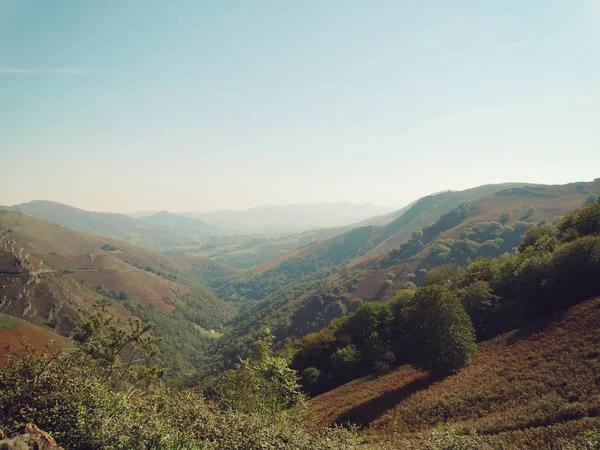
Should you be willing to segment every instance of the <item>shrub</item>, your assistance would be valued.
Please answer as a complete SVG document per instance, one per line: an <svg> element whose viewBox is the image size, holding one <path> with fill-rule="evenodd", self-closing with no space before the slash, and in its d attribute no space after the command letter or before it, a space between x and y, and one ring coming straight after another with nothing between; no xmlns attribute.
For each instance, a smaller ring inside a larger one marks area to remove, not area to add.
<svg viewBox="0 0 600 450"><path fill-rule="evenodd" d="M347 430L337 427L324 430L309 430L297 419L290 422L285 414L273 418L234 409L223 410L213 403L206 401L202 392L193 389L179 390L167 389L159 382L149 386L134 381L117 386L106 375L104 367L127 331L122 329L115 337L104 321L92 320L98 327L92 329L90 322L81 325L81 334L90 345L72 352L50 356L37 353L26 346L22 352L12 357L0 373L0 428L9 435L17 433L24 423L33 422L50 433L62 447L75 450L118 449L237 449L260 450L283 448L294 450L315 449L355 449L359 444L355 430ZM277 366L276 370L267 370L269 376L290 372Z"/></svg>
<svg viewBox="0 0 600 450"><path fill-rule="evenodd" d="M457 296L440 286L433 286L420 289L407 307L402 312L402 328L404 332L404 341L412 360L419 367L430 370L437 375L442 376L452 374L470 363L476 352L475 333L469 317Z"/></svg>

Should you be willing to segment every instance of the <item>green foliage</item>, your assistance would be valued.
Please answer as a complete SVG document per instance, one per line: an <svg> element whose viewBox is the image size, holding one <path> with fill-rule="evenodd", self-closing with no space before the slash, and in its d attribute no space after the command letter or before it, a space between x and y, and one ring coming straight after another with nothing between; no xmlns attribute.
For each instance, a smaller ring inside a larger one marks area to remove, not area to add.
<svg viewBox="0 0 600 450"><path fill-rule="evenodd" d="M474 347L474 334L469 318L457 297L445 291L443 298L433 297L433 301L440 311L433 311L423 298L441 288L415 290L400 290L388 305L375 302L365 303L354 313L332 322L330 326L321 331L294 342L288 350L292 355L292 366L303 373L302 382L304 388L313 395L367 373L385 371L398 362L410 362L420 366L426 366L440 374L446 374L461 367L470 361ZM425 318L436 317L437 322L426 323ZM421 359L425 353L429 359L427 364ZM411 326L421 331L420 335ZM416 338L411 341L411 334Z"/></svg>
<svg viewBox="0 0 600 450"><path fill-rule="evenodd" d="M121 250L121 249L112 245L108 243L105 243L101 248L102 250L111 252L115 252Z"/></svg>
<svg viewBox="0 0 600 450"><path fill-rule="evenodd" d="M511 216L512 215L508 212L505 212L500 216L499 221L502 225L505 225L510 220Z"/></svg>
<svg viewBox="0 0 600 450"><path fill-rule="evenodd" d="M75 352L58 354L54 356L39 354L26 346L22 352L12 357L0 373L0 429L11 435L17 433L25 423L34 423L50 433L62 447L75 450L118 449L236 449L263 450L281 448L301 450L308 449L355 449L359 444L355 431L336 428L321 430L308 430L298 416L285 414L281 403L267 401L262 408L275 407L281 414L266 415L229 408L223 409L205 399L202 392L195 390L172 390L165 388L156 377L150 385L147 377L123 379L121 383L115 383L115 374L120 375L118 360L128 347L141 346L149 330L146 325L134 324L130 330L119 329L102 309L92 317L81 320L76 333L83 343ZM288 382L282 386L293 387L297 393L290 370L266 353L264 367L249 376L259 376L262 383L282 374ZM137 374L150 366L135 364ZM283 393L279 389L272 397ZM105 376L110 369L113 376ZM283 397L289 393L284 388ZM288 400L283 405L291 406Z"/></svg>
<svg viewBox="0 0 600 450"><path fill-rule="evenodd" d="M586 199L583 205L585 206L589 204L593 204L597 199L598 197L593 194L590 193Z"/></svg>
<svg viewBox="0 0 600 450"><path fill-rule="evenodd" d="M272 347L273 337L268 329L264 329L262 336L256 341L256 359L242 359L236 368L225 372L219 375L210 383L208 388L209 398L213 399L224 409L256 414L263 419L276 420L281 420L284 412L304 402L304 395L300 392L299 378L296 372L288 366L288 362L283 358L274 356Z"/></svg>
<svg viewBox="0 0 600 450"><path fill-rule="evenodd" d="M337 241L333 243L328 247L307 255L288 259L283 261L278 265L257 276L249 278L241 277L224 287L217 291L222 298L244 298L248 300L257 300L262 299L274 293L284 287L302 278L320 273L324 276L332 273L332 267L360 255L373 232L372 227L362 227L351 231L339 237Z"/></svg>
<svg viewBox="0 0 600 450"><path fill-rule="evenodd" d="M483 340L494 335L494 328L490 329L493 325L497 312L500 298L494 293L488 281L476 281L458 290L460 300L472 321L478 340Z"/></svg>
<svg viewBox="0 0 600 450"><path fill-rule="evenodd" d="M521 243L518 248L519 252L524 252L527 248L532 246L542 250L544 248L550 251L552 251L558 243L557 235L559 230L553 225L544 225L540 227L533 228L526 232L522 239Z"/></svg>
<svg viewBox="0 0 600 450"><path fill-rule="evenodd" d="M417 365L442 376L454 373L470 363L476 352L475 333L469 317L457 296L440 286L432 286L421 289L401 313L401 326L404 332L403 339L413 362Z"/></svg>
<svg viewBox="0 0 600 450"><path fill-rule="evenodd" d="M494 223L480 224L465 231L470 238L444 243L454 247L462 241L480 245L477 240L485 242L496 235L513 243L516 236L524 235L517 253L505 253L494 259L476 259L467 265L445 264L434 268L425 274L421 289L398 291L388 304L366 303L355 313L334 321L325 329L291 344L292 366L300 371L310 367L319 371L319 386L312 385L306 389L312 394L321 392L346 381L395 363L411 363L431 370L440 375L451 373L468 363L474 355L474 339L483 340L527 324L534 319L565 308L600 293L600 201L568 214L558 226L546 225L536 228L532 224L518 222L509 227Z"/></svg>
<svg viewBox="0 0 600 450"><path fill-rule="evenodd" d="M78 316L77 324L72 333L72 339L80 345L75 353L81 353L84 361L91 360L95 365L95 369L101 381L111 383L113 388L118 388L122 382L134 386L141 383L147 387L165 374L164 370L149 366L158 352L156 344L158 339L149 333L152 327L150 323L143 324L139 318L129 318L128 323L128 328L123 328L116 324L113 317L107 313L106 308L102 306L95 309L94 313L89 317Z"/></svg>
<svg viewBox="0 0 600 450"><path fill-rule="evenodd" d="M103 289L103 285L98 285L93 288L96 292L110 299L115 300L124 301L131 300L131 296L127 292L123 291L118 291L114 289L107 290Z"/></svg>
<svg viewBox="0 0 600 450"><path fill-rule="evenodd" d="M600 234L600 197L596 202L574 211L568 214L559 222L558 227L559 238L564 242L568 242L583 236L596 235Z"/></svg>
<svg viewBox="0 0 600 450"><path fill-rule="evenodd" d="M432 248L429 254L419 265L419 269L431 269L448 264L465 265L479 258L496 258L505 253L514 253L522 238L525 233L535 227L534 223L526 222L516 222L511 225L504 225L499 222L481 222L472 225L464 230L458 240L445 239L437 242ZM424 282L423 277L418 277L416 282Z"/></svg>

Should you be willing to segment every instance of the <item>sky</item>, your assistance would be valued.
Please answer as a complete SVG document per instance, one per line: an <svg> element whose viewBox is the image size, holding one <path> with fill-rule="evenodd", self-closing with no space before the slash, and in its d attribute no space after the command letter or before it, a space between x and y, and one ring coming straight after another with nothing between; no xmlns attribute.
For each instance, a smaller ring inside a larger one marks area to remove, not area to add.
<svg viewBox="0 0 600 450"><path fill-rule="evenodd" d="M516 181L556 184L591 180L600 176L600 0L507 0L500 2L473 0L406 1L306 0L300 1L96 0L0 0L0 204L10 205L38 199L53 200L86 209L102 211L242 209L268 203L369 202L398 208L428 193L497 182Z"/></svg>

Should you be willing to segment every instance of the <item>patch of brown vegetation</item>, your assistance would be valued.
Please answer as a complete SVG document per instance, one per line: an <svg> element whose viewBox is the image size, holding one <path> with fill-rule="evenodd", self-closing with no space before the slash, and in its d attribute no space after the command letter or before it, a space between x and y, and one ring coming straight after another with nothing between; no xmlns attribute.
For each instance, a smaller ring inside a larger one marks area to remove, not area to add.
<svg viewBox="0 0 600 450"><path fill-rule="evenodd" d="M77 272L67 275L80 283L91 287L100 285L106 290L114 289L114 290L127 292L136 303L145 306L151 305L158 309L167 312L171 312L175 310L176 295L180 294L183 295L191 293L190 288L182 284L176 283L158 276L141 270L129 272Z"/></svg>
<svg viewBox="0 0 600 450"><path fill-rule="evenodd" d="M365 433L372 442L391 441L394 448L419 448L429 434L441 426L452 430L460 436L481 436L482 449L484 443L502 442L510 448L542 448L537 445L561 437L572 437L579 431L599 424L600 405L600 298L576 306L565 312L538 321L528 327L505 334L480 345L479 354L472 364L457 374L409 395L400 396L400 403L371 422ZM391 392L401 390L415 381L416 372L407 367L403 367L378 378L357 380L312 400L309 414L320 424L328 424L336 421L342 412L363 410L365 415L354 415L353 420L367 424L373 415L373 406Z"/></svg>
<svg viewBox="0 0 600 450"><path fill-rule="evenodd" d="M371 375L350 382L333 390L323 394L311 400L308 416L312 422L321 426L330 426L336 423L343 424L348 422L364 425L377 418L387 410L398 404L406 396L401 394L396 395L398 390L411 391L411 386L417 386L427 378L427 373L414 369L409 366L404 366L384 375Z"/></svg>
<svg viewBox="0 0 600 450"><path fill-rule="evenodd" d="M35 349L42 349L52 342L47 349L48 352L53 353L58 352L62 349L72 347L72 343L68 339L57 334L47 328L39 326L15 317L0 313L0 365L5 364L10 355L19 351L22 347L22 343L26 343Z"/></svg>

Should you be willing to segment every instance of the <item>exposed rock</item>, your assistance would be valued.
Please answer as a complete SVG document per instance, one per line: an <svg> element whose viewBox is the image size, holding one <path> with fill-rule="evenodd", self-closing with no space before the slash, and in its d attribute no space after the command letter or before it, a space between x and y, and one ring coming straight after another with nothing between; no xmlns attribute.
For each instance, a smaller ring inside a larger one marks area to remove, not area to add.
<svg viewBox="0 0 600 450"><path fill-rule="evenodd" d="M24 434L8 439L4 439L0 441L0 450L43 450L47 449L64 450L62 447L58 446L55 440L47 433L38 428L36 425L30 424L26 424Z"/></svg>

